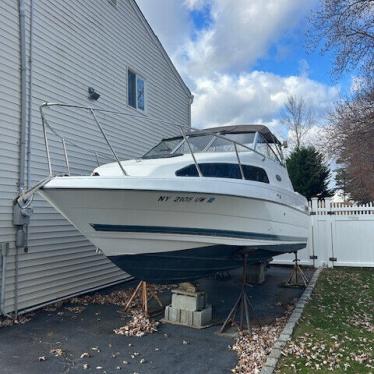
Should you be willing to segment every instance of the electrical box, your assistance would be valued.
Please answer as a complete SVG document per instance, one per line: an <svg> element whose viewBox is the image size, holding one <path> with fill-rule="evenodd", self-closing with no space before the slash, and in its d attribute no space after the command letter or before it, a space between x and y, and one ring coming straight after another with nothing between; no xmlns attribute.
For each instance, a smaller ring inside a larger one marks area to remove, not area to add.
<svg viewBox="0 0 374 374"><path fill-rule="evenodd" d="M13 214L13 224L17 226L19 226L28 225L30 221L30 218L33 212L32 208L26 208L20 207L17 203L14 207Z"/></svg>

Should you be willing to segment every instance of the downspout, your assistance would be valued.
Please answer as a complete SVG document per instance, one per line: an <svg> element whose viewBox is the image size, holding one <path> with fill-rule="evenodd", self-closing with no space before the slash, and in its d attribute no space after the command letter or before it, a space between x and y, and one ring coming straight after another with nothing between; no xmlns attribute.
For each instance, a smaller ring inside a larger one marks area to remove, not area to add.
<svg viewBox="0 0 374 374"><path fill-rule="evenodd" d="M25 9L25 5L24 0L19 0L19 18L20 40L20 84L21 88L20 107L21 116L20 121L21 126L20 130L20 154L19 187L19 192L22 193L25 188L25 172L26 150L27 122L27 88L26 84L27 82L26 59L26 30Z"/></svg>
<svg viewBox="0 0 374 374"><path fill-rule="evenodd" d="M28 98L27 107L27 153L26 160L27 158L26 172L27 184L27 189L31 189L31 155L32 133L32 84L33 62L33 24L34 4L34 0L29 0L30 2L29 30L29 47L28 70L28 90L27 94ZM28 253L29 227L27 224L25 227L25 235L24 252Z"/></svg>
<svg viewBox="0 0 374 374"><path fill-rule="evenodd" d="M21 194L25 189L26 150L27 142L27 90L26 51L26 31L25 0L18 0L19 10L19 17L20 65L20 88L21 92L20 101L20 140L19 163L19 193ZM16 203L14 207L14 215L13 222L16 227L15 250L15 263L14 286L14 312L16 318L18 314L18 260L19 250L25 246L25 224L22 219L22 208Z"/></svg>
<svg viewBox="0 0 374 374"><path fill-rule="evenodd" d="M34 1L30 0L30 7L29 30L29 48L28 71L28 99L27 106L28 110L27 117L27 127L28 131L27 138L27 173L26 171L27 179L27 189L31 188L31 160L32 126L32 84L33 62L33 23L34 5ZM27 246L27 240L26 243Z"/></svg>

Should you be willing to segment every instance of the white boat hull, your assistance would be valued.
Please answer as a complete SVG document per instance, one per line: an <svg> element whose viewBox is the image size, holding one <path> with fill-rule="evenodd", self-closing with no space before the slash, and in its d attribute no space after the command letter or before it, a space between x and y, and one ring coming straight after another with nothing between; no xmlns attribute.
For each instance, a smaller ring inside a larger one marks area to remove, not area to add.
<svg viewBox="0 0 374 374"><path fill-rule="evenodd" d="M52 179L40 192L48 201L72 223L75 227L107 256L131 274L147 280L158 281L167 277L174 281L195 278L213 271L218 271L240 266L238 253L246 250L252 262L261 261L275 255L300 249L306 246L309 217L302 205L303 201L296 200L291 204L292 196L287 192L280 192L269 185L260 188L241 187L240 181L222 180L207 181L211 178L176 178L161 182L155 178L117 178L117 183L113 183L113 178L91 177L65 177ZM236 195L229 193L235 188Z"/></svg>

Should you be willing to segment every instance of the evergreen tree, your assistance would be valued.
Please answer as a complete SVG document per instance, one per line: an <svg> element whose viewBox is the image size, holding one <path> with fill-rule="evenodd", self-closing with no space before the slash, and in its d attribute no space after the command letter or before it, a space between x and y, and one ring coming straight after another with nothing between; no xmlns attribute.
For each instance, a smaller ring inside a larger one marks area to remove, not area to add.
<svg viewBox="0 0 374 374"><path fill-rule="evenodd" d="M305 147L297 148L291 153L286 162L289 175L295 191L296 191L303 195L308 199L315 197L319 197L321 198L331 196L332 192L328 188L328 184L330 176L330 171L324 162L322 154L310 145L309 147Z"/></svg>
<svg viewBox="0 0 374 374"><path fill-rule="evenodd" d="M336 173L335 178L335 191L342 190L343 200L346 201L348 194L348 190L347 186L348 178L347 173L345 168L342 167L335 170Z"/></svg>

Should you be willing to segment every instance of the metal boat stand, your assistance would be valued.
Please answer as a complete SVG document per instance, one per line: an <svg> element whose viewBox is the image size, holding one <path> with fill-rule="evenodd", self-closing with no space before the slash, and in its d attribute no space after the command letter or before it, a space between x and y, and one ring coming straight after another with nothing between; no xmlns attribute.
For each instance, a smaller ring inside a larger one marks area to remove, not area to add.
<svg viewBox="0 0 374 374"><path fill-rule="evenodd" d="M241 333L246 333L251 335L252 331L251 326L249 312L250 308L252 312L255 312L247 294L246 288L247 284L247 263L248 255L243 253L242 257L243 261L241 281L241 289L240 294L237 300L231 310L228 316L220 329L220 333L223 334L229 328L236 325ZM235 320L238 313L239 313L239 324L237 324Z"/></svg>
<svg viewBox="0 0 374 374"><path fill-rule="evenodd" d="M306 287L309 282L309 281L299 264L300 260L297 255L297 251L295 251L294 254L295 256L293 268L287 281L284 285L284 287Z"/></svg>
<svg viewBox="0 0 374 374"><path fill-rule="evenodd" d="M140 281L131 296L124 309L125 312L130 308L131 304L135 298L139 295L141 300L141 306L145 316L149 317L150 314L154 315L162 311L163 305L155 290L144 281ZM161 308L160 310L156 310L151 313L150 312L148 307L148 303L152 298L158 303Z"/></svg>

